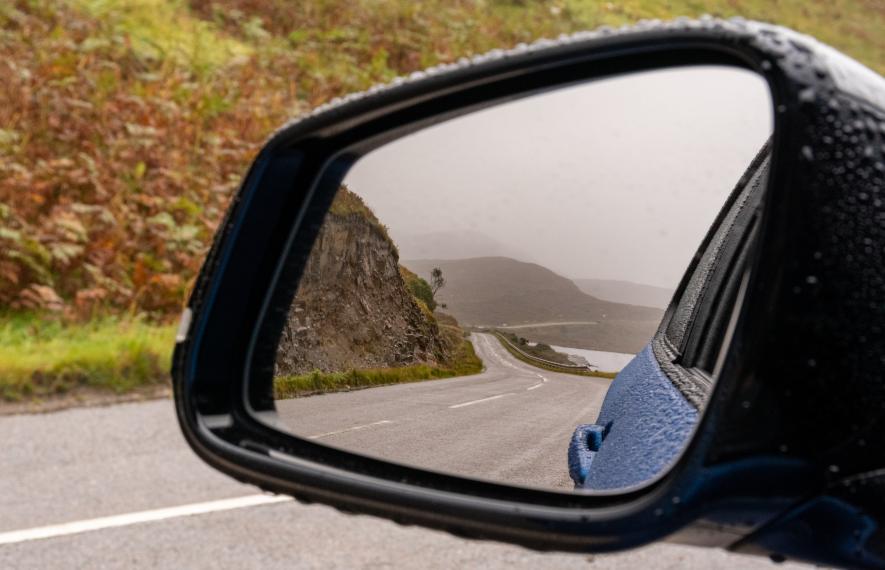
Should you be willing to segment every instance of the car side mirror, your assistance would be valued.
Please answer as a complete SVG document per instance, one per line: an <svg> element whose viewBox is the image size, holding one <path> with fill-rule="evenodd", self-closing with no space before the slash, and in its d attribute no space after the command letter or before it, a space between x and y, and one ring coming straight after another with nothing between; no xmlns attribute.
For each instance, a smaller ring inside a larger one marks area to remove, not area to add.
<svg viewBox="0 0 885 570"><path fill-rule="evenodd" d="M278 130L260 151L217 234L181 322L172 372L179 420L189 444L209 465L266 490L466 536L506 541L537 549L591 552L626 548L661 539L836 565L885 566L885 393L880 374L885 357L885 233L882 228L885 181L885 79L808 37L761 23L705 19L584 33L446 65L332 103Z"/></svg>

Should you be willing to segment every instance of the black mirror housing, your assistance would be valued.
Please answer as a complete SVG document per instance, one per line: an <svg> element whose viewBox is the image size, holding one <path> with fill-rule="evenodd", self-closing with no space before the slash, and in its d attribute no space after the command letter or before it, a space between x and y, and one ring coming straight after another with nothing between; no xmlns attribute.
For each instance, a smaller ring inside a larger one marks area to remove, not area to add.
<svg viewBox="0 0 885 570"><path fill-rule="evenodd" d="M876 567L885 565L885 407L885 262L885 79L814 40L782 28L752 22L709 20L643 24L622 30L602 30L516 48L441 67L328 104L276 131L256 158L219 229L182 320L172 366L178 420L189 443L204 460L229 475L272 492L468 536L507 541L542 550L607 551L635 546L667 536L676 541L843 566ZM673 468L650 484L620 492L573 495L504 486L413 469L333 449L274 429L274 406L270 387L276 343L310 249L343 175L358 158L382 144L444 119L571 82L648 69L711 63L743 67L757 72L768 81L775 106L770 175L740 312L734 322L722 370L693 439Z"/></svg>

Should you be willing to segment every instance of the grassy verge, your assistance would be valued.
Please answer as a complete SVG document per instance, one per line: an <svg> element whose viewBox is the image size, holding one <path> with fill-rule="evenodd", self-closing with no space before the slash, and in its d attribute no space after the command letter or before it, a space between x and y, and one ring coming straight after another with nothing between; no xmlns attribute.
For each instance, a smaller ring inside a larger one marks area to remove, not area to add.
<svg viewBox="0 0 885 570"><path fill-rule="evenodd" d="M613 379L617 376L617 372L589 371L572 370L544 364L530 359L521 353L513 349L511 345L498 338L502 345L509 353L519 360L535 367L554 372L571 374L574 375Z"/></svg>
<svg viewBox="0 0 885 570"><path fill-rule="evenodd" d="M176 325L155 325L136 318L103 318L80 324L64 323L58 320L30 315L0 316L0 401L15 402L65 394L84 387L106 390L118 394L149 385L160 385L169 381L168 374Z"/></svg>
<svg viewBox="0 0 885 570"><path fill-rule="evenodd" d="M341 372L328 372L316 371L300 375L277 377L274 381L274 399L284 399L330 392L344 391L379 386L471 375L481 372L483 367L482 361L476 354L470 341L465 340L451 367L442 367L419 364L395 368L352 370Z"/></svg>
<svg viewBox="0 0 885 570"><path fill-rule="evenodd" d="M510 343L529 355L556 363L568 366L573 365L567 354L558 352L545 343L539 342L532 344L525 338L520 337L513 333L503 331L496 329L495 334L509 341Z"/></svg>

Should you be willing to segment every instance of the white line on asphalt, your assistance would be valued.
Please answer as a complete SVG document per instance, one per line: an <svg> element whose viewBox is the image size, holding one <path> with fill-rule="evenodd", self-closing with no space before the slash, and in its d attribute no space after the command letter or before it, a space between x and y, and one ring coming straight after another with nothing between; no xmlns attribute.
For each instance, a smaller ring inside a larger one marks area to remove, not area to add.
<svg viewBox="0 0 885 570"><path fill-rule="evenodd" d="M178 506L77 521L66 523L0 533L0 545L50 538L110 528L127 526L135 524L247 507L291 501L292 497L259 494L226 499Z"/></svg>
<svg viewBox="0 0 885 570"><path fill-rule="evenodd" d="M386 420L380 420L382 421L373 422L368 424L356 426L340 430L323 433L307 437L307 439L317 439L329 436L353 431L357 431L376 426L381 425L394 423L392 421Z"/></svg>
<svg viewBox="0 0 885 570"><path fill-rule="evenodd" d="M450 409L454 409L468 406L501 398L512 394L507 393L467 402L449 406Z"/></svg>
<svg viewBox="0 0 885 570"><path fill-rule="evenodd" d="M526 390L529 391L536 389L540 387L544 384L548 382L548 379L542 375L537 373L535 373L542 381L537 384L534 385L527 388Z"/></svg>

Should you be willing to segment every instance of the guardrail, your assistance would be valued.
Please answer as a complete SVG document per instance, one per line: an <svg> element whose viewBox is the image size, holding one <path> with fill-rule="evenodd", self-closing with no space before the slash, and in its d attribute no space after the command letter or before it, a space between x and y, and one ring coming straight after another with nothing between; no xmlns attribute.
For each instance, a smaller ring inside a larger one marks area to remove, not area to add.
<svg viewBox="0 0 885 570"><path fill-rule="evenodd" d="M550 367L558 368L569 371L578 371L597 372L591 366L575 364L568 365L552 361L535 356L528 353L519 348L498 332L493 330L492 334L508 347L515 351L528 360Z"/></svg>

